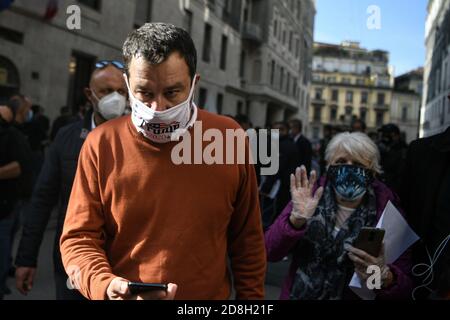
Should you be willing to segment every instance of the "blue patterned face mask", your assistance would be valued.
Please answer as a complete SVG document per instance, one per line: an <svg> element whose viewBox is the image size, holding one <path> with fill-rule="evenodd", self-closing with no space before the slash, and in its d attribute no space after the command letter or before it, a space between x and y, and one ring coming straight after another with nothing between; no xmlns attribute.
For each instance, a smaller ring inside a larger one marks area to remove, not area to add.
<svg viewBox="0 0 450 320"><path fill-rule="evenodd" d="M360 199L367 192L367 187L371 181L372 176L370 170L358 166L352 165L334 165L328 167L328 178L332 185L337 195L343 199L343 200L351 202Z"/></svg>

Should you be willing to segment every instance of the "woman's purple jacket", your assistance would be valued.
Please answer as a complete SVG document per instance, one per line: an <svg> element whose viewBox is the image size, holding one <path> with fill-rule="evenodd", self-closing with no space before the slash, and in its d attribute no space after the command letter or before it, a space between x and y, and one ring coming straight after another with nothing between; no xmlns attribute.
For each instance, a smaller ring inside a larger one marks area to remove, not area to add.
<svg viewBox="0 0 450 320"><path fill-rule="evenodd" d="M268 261L273 262L279 261L289 254L296 244L305 234L306 226L299 230L293 228L289 222L289 217L292 210L292 202L290 202L273 224L265 233L265 242ZM393 264L389 264L390 269L394 275L395 283L389 288L377 290L377 299L409 299L413 284L410 276L411 266L411 251L407 250L404 254L397 259ZM387 186L378 180L375 180L372 184L375 193L376 201L377 221L379 220L385 207L389 200L399 209L399 199ZM302 257L296 253L293 257L288 274L283 284L280 299L289 299L290 293L290 289L298 267L298 262ZM314 192L320 186L324 186L327 180L323 177L314 188Z"/></svg>

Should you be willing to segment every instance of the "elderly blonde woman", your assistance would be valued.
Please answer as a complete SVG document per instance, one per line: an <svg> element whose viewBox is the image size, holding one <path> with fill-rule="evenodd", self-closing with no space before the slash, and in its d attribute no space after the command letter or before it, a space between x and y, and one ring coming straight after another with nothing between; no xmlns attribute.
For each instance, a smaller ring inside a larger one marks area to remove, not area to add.
<svg viewBox="0 0 450 320"><path fill-rule="evenodd" d="M408 298L412 288L412 282L409 274L411 266L408 252L401 257L394 263L386 266L383 249L378 257L373 257L366 253L350 246L358 235L361 228L365 226L375 227L389 199L398 208L398 197L375 177L380 171L378 149L369 137L362 133L341 133L331 140L326 150L327 174L316 183L316 172L311 172L309 181L304 167L299 168L291 176L291 192L292 200L271 227L266 232L265 236L268 261L278 261L289 254L293 257L289 272L282 289L280 299L350 299L357 298L348 287L354 271L365 281L369 276L366 272L368 265L378 265L381 271L381 288L375 291L378 299Z"/></svg>

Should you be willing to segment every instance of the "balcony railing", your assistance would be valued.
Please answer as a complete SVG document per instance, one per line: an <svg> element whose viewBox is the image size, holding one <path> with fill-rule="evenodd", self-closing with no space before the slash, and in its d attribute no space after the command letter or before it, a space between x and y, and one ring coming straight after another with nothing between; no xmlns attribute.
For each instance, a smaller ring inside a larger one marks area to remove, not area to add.
<svg viewBox="0 0 450 320"><path fill-rule="evenodd" d="M383 110L388 110L389 108L389 106L385 104L378 104L378 103L374 105L374 109Z"/></svg>
<svg viewBox="0 0 450 320"><path fill-rule="evenodd" d="M263 40L262 31L260 26L256 24L252 23L246 22L243 27L243 33L242 35L244 40L249 40L257 43L261 43Z"/></svg>

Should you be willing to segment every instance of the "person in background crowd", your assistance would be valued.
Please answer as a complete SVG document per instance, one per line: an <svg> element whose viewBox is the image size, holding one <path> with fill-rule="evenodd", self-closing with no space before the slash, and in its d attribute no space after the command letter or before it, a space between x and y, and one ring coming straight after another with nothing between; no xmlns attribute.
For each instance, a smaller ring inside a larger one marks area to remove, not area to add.
<svg viewBox="0 0 450 320"><path fill-rule="evenodd" d="M246 115L239 114L234 117L234 119L242 128L244 130L247 132L249 129L253 129L253 125L249 119ZM261 164L259 160L259 158L255 158L256 162L254 165L257 178L258 187L259 186L261 182ZM259 132L255 130L256 134L256 141L254 142L259 149L258 133Z"/></svg>
<svg viewBox="0 0 450 320"><path fill-rule="evenodd" d="M413 261L415 265L421 263L432 267L433 277L432 282L426 287L418 288L414 298L443 299L450 299L450 185L450 126L444 132L434 136L421 139L412 142L408 149L406 158L405 169L403 173L400 194L403 206L407 215L408 220L421 239L414 247L413 254ZM428 273L422 278L416 278L416 286L421 285ZM424 268L417 268L416 273L424 272ZM441 255L437 257L438 247L441 247ZM450 100L450 93L447 98Z"/></svg>
<svg viewBox="0 0 450 320"><path fill-rule="evenodd" d="M351 131L354 132L359 132L366 133L366 126L365 122L360 119L354 119L356 120L352 122L351 127Z"/></svg>
<svg viewBox="0 0 450 320"><path fill-rule="evenodd" d="M262 201L263 215L263 227L266 229L272 224L280 212L281 208L284 208L290 200L290 194L289 189L290 179L289 181L290 174L296 167L300 160L298 148L289 134L289 124L285 122L277 122L272 125L272 129L279 130L279 136L271 136L275 139L279 139L279 169L276 175L267 176L261 187L260 193L263 197ZM279 189L274 200L268 197L277 180L279 180Z"/></svg>
<svg viewBox="0 0 450 320"><path fill-rule="evenodd" d="M380 151L381 165L383 172L382 178L385 183L397 193L399 192L402 178L402 173L404 169L406 159L407 145L401 138L400 131L397 125L393 124L388 124L381 127L380 131L381 135L381 140L378 145Z"/></svg>
<svg viewBox="0 0 450 320"><path fill-rule="evenodd" d="M50 127L50 121L48 117L44 114L44 108L39 105L32 105L31 109L33 112L33 120L38 126L40 130L39 130L42 136L40 137L41 143L41 148L44 148L46 140L48 139L48 135Z"/></svg>
<svg viewBox="0 0 450 320"><path fill-rule="evenodd" d="M319 156L320 173L323 174L326 170L325 152L329 142L330 142L333 136L333 127L330 125L325 125L323 129L323 137L320 141Z"/></svg>
<svg viewBox="0 0 450 320"><path fill-rule="evenodd" d="M57 134L61 128L78 120L76 117L71 114L70 109L69 107L65 106L64 106L60 108L60 115L54 120L51 131L50 136L50 140L53 141L55 140Z"/></svg>
<svg viewBox="0 0 450 320"><path fill-rule="evenodd" d="M30 148L25 136L12 125L14 117L14 109L7 106L0 106L0 301L7 292L6 280L11 264L12 233L14 226L14 212L26 177L30 175L31 170L29 160L31 152Z"/></svg>
<svg viewBox="0 0 450 320"><path fill-rule="evenodd" d="M299 160L297 164L297 167L304 165L309 171L311 168L312 150L312 146L310 142L302 133L303 126L301 120L295 119L289 121L289 126L291 138L292 138L297 147L299 156Z"/></svg>

